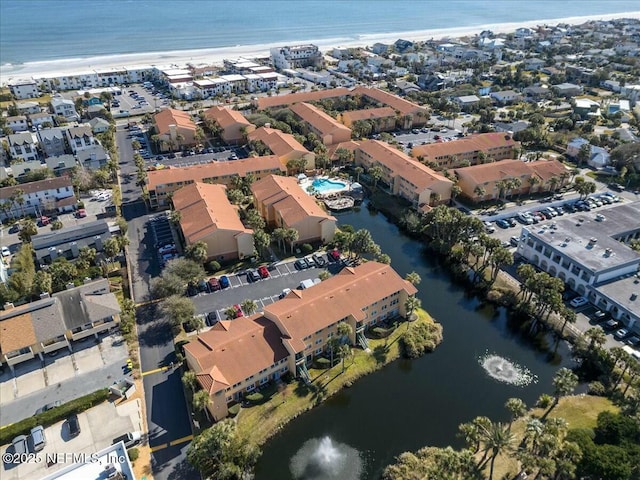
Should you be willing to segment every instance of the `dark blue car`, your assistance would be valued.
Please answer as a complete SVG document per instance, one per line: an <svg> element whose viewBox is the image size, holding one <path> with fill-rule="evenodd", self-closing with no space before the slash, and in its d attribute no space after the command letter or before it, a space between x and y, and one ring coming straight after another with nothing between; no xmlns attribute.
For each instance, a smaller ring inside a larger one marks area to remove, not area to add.
<svg viewBox="0 0 640 480"><path fill-rule="evenodd" d="M228 277L226 276L221 276L219 280L220 285L222 289L229 287L230 283Z"/></svg>

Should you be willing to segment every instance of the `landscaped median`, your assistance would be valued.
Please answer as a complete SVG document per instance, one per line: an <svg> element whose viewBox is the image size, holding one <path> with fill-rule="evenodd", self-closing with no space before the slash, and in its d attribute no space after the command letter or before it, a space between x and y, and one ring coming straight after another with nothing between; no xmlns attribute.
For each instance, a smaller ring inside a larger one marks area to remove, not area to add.
<svg viewBox="0 0 640 480"><path fill-rule="evenodd" d="M2 428L0 431L0 445L4 445L9 443L18 435L28 435L31 429L37 425L41 425L47 427L65 419L73 413L80 413L107 400L110 395L109 390L105 388L63 404L48 411L38 414Z"/></svg>
<svg viewBox="0 0 640 480"><path fill-rule="evenodd" d="M350 385L359 378L375 371L404 355L401 338L406 333L415 329L424 331L426 326L426 330L433 332L433 337L429 339L427 347L423 352L429 351L431 346L435 347L442 339L442 328L421 308L413 313L418 318L414 321L400 323L386 338L369 340L370 352L366 352L360 349L352 349L352 355L344 360L344 372L341 361L329 369L309 369L312 383L308 386L299 381L294 381L279 389L273 389L271 398L265 401L263 399L250 407L241 409L238 418L239 433L250 441L260 445L292 419L317 405L346 386Z"/></svg>

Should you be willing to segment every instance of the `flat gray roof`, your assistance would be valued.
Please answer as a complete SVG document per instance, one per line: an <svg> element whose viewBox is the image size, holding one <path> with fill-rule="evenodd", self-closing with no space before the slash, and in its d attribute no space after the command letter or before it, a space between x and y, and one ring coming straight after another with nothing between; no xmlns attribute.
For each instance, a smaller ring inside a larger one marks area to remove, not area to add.
<svg viewBox="0 0 640 480"><path fill-rule="evenodd" d="M532 236L548 244L593 271L598 272L636 261L640 263L640 253L636 252L626 245L613 238L623 236L629 233L640 230L640 202L635 202L596 211L576 213L569 218L564 218L555 222L555 229L531 226L525 228L530 232ZM605 219L601 221L594 220L598 214L604 215ZM591 239L598 240L592 244Z"/></svg>
<svg viewBox="0 0 640 480"><path fill-rule="evenodd" d="M625 308L628 311L637 318L640 318L640 279L637 275L629 275L618 280L598 286L597 290Z"/></svg>

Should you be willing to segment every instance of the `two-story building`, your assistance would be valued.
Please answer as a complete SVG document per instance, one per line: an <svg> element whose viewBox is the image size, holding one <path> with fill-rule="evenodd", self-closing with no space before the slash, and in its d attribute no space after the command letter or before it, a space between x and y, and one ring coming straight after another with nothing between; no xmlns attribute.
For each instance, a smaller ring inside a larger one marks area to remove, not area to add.
<svg viewBox="0 0 640 480"><path fill-rule="evenodd" d="M65 133L68 144L75 155L80 151L92 148L98 144L97 140L94 136L91 127L87 125L81 125L81 126L66 128Z"/></svg>
<svg viewBox="0 0 640 480"><path fill-rule="evenodd" d="M27 131L29 128L27 116L23 115L19 115L15 116L10 116L5 118L6 126L12 130L14 134L15 133Z"/></svg>
<svg viewBox="0 0 640 480"><path fill-rule="evenodd" d="M184 347L187 365L195 372L199 384L209 393L211 401L207 407L216 421L228 416L228 405L239 401L259 387L275 381L288 372L295 376L308 379L307 365L317 356L326 355L332 339L337 338L339 342L366 346L365 330L385 320L406 315L405 302L418 291L413 285L399 276L390 266L374 262L367 262L357 267L347 267L338 274L305 290L294 290L281 300L265 307L263 313L228 321L217 322L215 326ZM353 327L350 338L338 338L338 325L343 322Z"/></svg>
<svg viewBox="0 0 640 480"><path fill-rule="evenodd" d="M390 107L380 107L376 108L342 112L339 117L343 124L351 129L360 122L367 122L371 127L371 133L377 133L387 131L392 131L396 129L396 111Z"/></svg>
<svg viewBox="0 0 640 480"><path fill-rule="evenodd" d="M328 146L350 140L351 136L351 130L321 110L314 106L304 102L292 104L289 108L295 115L298 119L302 121L306 130L315 134L324 145Z"/></svg>
<svg viewBox="0 0 640 480"><path fill-rule="evenodd" d="M32 359L37 356L44 362L43 355L65 348L73 351L74 342L92 335L97 338L100 333L118 326L121 310L115 294L111 293L108 279L101 279L96 281L91 281L79 287L74 287L72 283L69 289L52 295L42 293L40 300L16 307L11 304L5 304L5 309L0 314L0 362L8 365L13 369L16 364Z"/></svg>
<svg viewBox="0 0 640 480"><path fill-rule="evenodd" d="M9 204L10 209L0 211L0 219L15 218L26 215L39 216L46 212L59 212L72 211L77 201L75 197L73 184L68 176L59 177L26 183L14 186L0 188L0 197L4 202Z"/></svg>
<svg viewBox="0 0 640 480"><path fill-rule="evenodd" d="M179 110L171 109L166 109L161 111L154 116L155 129L160 139L160 149L163 151L178 149L185 147L192 147L196 145L196 126L188 113Z"/></svg>
<svg viewBox="0 0 640 480"><path fill-rule="evenodd" d="M229 108L213 106L203 112L204 117L214 121L220 127L221 131L220 135L224 142L228 144L233 144L246 143L247 135L255 129L255 126L247 120L241 112Z"/></svg>
<svg viewBox="0 0 640 480"><path fill-rule="evenodd" d="M65 136L65 134L61 128L49 128L38 131L39 142L45 157L50 157L64 155L67 150Z"/></svg>
<svg viewBox="0 0 640 480"><path fill-rule="evenodd" d="M207 258L216 260L220 262L237 259L241 259L252 256L254 252L253 230L245 227L239 217L238 212L238 207L230 203L226 194L227 189L225 185L195 182L176 191L171 199L175 210L180 212L180 229L187 246L199 242L204 242L207 248Z"/></svg>
<svg viewBox="0 0 640 480"><path fill-rule="evenodd" d="M97 220L95 221L67 227L54 231L47 231L38 234L32 237L32 242L35 258L39 264L48 264L61 257L71 260L78 258L81 248L86 247L93 248L98 252L104 251L104 243L113 236L108 223L104 220Z"/></svg>
<svg viewBox="0 0 640 480"><path fill-rule="evenodd" d="M75 108L75 103L71 100L60 97L53 97L50 102L52 110L55 115L63 117L70 121L78 121L80 117Z"/></svg>

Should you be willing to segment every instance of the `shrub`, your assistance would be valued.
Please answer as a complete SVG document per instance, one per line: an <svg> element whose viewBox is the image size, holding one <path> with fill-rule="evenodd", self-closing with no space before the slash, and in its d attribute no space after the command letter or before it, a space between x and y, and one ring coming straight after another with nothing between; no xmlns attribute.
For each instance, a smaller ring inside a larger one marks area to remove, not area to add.
<svg viewBox="0 0 640 480"><path fill-rule="evenodd" d="M85 205L83 201L79 201L77 204L77 208L80 209L85 208Z"/></svg>
<svg viewBox="0 0 640 480"><path fill-rule="evenodd" d="M373 337L378 338L384 338L388 336L392 333L393 329L388 329L381 327L375 327L370 331Z"/></svg>
<svg viewBox="0 0 640 480"><path fill-rule="evenodd" d="M15 437L22 434L27 435L33 427L40 425L47 427L65 419L73 413L80 413L108 399L110 394L108 389L102 389L82 397L78 398L46 412L38 414L8 426L0 430L0 445L8 444Z"/></svg>
<svg viewBox="0 0 640 480"><path fill-rule="evenodd" d="M433 322L421 322L413 325L406 331L401 334L400 339L400 345L404 356L410 358L416 358L434 350L437 345L442 341L442 326Z"/></svg>
<svg viewBox="0 0 640 480"><path fill-rule="evenodd" d="M305 254L308 254L312 252L313 250L313 249L312 245L306 243L302 245L302 249Z"/></svg>
<svg viewBox="0 0 640 480"><path fill-rule="evenodd" d="M331 363L330 359L324 358L325 357L320 357L315 359L315 363L317 367L321 369L330 368L330 363Z"/></svg>
<svg viewBox="0 0 640 480"><path fill-rule="evenodd" d="M246 395L245 398L248 401L252 403L259 403L263 401L264 400L264 396L262 393L258 392L253 392L253 393Z"/></svg>
<svg viewBox="0 0 640 480"><path fill-rule="evenodd" d="M133 462L138 459L139 455L139 450L136 448L132 448L127 450L127 453L131 462Z"/></svg>
<svg viewBox="0 0 640 480"><path fill-rule="evenodd" d="M63 228L63 224L60 220L56 220L51 223L51 230L58 230Z"/></svg>
<svg viewBox="0 0 640 480"><path fill-rule="evenodd" d="M595 396L606 396L606 389L604 385L600 382L598 381L593 381L588 384L588 393Z"/></svg>
<svg viewBox="0 0 640 480"><path fill-rule="evenodd" d="M539 398L536 404L537 407L542 408L546 408L550 406L553 401L553 397L551 395L547 394L542 394Z"/></svg>
<svg viewBox="0 0 640 480"><path fill-rule="evenodd" d="M221 267L220 263L214 260L212 260L206 264L206 268L209 273L213 273L218 272L221 268Z"/></svg>
<svg viewBox="0 0 640 480"><path fill-rule="evenodd" d="M238 403L237 403L229 407L228 411L230 416L234 417L239 413L241 405Z"/></svg>

